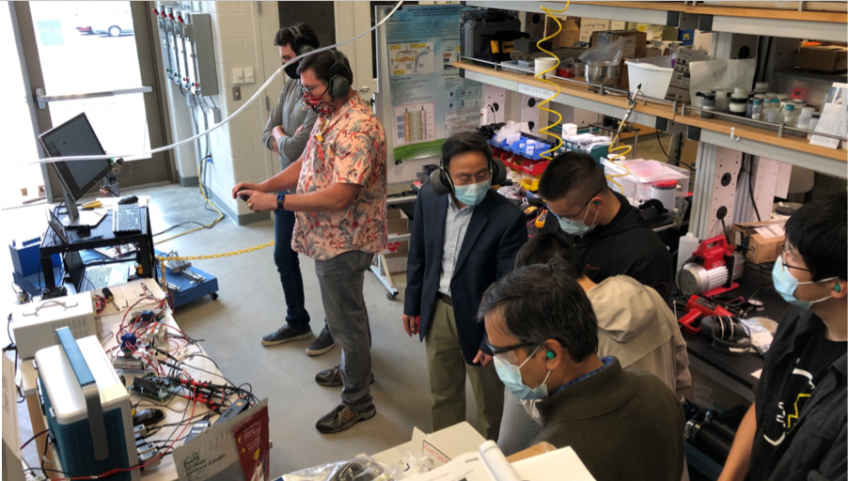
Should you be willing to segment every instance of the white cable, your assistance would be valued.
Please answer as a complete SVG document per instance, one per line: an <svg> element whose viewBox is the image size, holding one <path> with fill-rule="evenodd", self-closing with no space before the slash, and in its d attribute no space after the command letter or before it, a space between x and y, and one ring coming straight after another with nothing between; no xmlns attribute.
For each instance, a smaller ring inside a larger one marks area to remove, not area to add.
<svg viewBox="0 0 848 481"><path fill-rule="evenodd" d="M378 28L390 18L404 2L400 0L384 19L368 30L348 40L314 50L298 56L285 63L276 71L270 77L243 105L232 114L221 122L205 131L173 144L142 152L127 154L113 154L84 156L52 157L22 163L18 165L42 164L56 162L80 161L145 156L155 154L169 150L193 141L219 128L240 114L253 102L257 99L260 95L284 70L289 65L303 58L358 40Z"/></svg>

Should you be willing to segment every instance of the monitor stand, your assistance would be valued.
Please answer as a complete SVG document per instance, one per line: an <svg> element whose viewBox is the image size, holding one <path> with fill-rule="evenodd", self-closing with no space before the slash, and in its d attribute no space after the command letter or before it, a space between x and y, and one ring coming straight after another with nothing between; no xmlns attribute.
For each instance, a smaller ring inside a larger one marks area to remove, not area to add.
<svg viewBox="0 0 848 481"><path fill-rule="evenodd" d="M67 217L62 220L63 224L68 228L95 228L105 218L107 214L90 211L86 211L80 212L77 208L76 202L64 186L62 186L64 200L67 211Z"/></svg>

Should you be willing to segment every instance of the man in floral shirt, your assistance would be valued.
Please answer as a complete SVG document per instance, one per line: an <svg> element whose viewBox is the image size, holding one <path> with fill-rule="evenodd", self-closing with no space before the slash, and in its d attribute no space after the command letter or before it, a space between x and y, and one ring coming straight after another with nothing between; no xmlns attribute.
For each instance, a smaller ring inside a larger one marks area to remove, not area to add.
<svg viewBox="0 0 848 481"><path fill-rule="evenodd" d="M332 50L305 57L298 69L305 100L319 115L307 145L300 159L282 172L260 184L240 183L233 188L233 195L248 195L247 206L256 212L283 209L296 212L297 217L292 244L294 250L314 259L327 321L335 341L342 349L341 364L316 375L317 384L328 387L343 387L340 405L318 421L316 428L323 433L334 433L348 429L358 422L370 419L377 413L368 386L372 382L370 348L371 339L369 322L363 292L364 274L370 267L373 257L385 249L387 241L386 218L386 147L384 130L370 109L350 87L352 76L347 59L338 51ZM296 194L275 194L297 186ZM293 337L302 333L292 332Z"/></svg>

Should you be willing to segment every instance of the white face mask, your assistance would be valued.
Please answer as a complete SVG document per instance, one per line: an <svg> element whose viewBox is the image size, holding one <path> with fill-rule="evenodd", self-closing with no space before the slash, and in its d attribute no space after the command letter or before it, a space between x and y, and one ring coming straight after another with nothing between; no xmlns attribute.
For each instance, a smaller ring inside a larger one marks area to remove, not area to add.
<svg viewBox="0 0 848 481"><path fill-rule="evenodd" d="M526 400L520 399L521 404L527 413L537 424L541 424L541 415L538 409L537 405L540 400Z"/></svg>

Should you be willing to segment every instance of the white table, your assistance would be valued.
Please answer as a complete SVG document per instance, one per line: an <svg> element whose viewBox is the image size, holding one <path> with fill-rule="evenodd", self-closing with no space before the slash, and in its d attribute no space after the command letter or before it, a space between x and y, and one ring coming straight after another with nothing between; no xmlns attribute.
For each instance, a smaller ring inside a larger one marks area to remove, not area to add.
<svg viewBox="0 0 848 481"><path fill-rule="evenodd" d="M33 432L38 433L46 430L46 420L43 415L36 391L37 370L34 359L21 361L21 387L27 402ZM196 381L209 381L220 385L225 382L215 364L208 359L200 357L187 357L184 361L186 370ZM104 349L108 352L117 345L115 334L127 309L118 312L110 302L99 317L103 327ZM169 455L162 458L158 466L147 468L142 472L142 479L153 481L169 481L178 479L173 456ZM123 293L130 295L135 292L141 292L140 284L144 283L156 298L163 299L165 294L153 279L141 279L124 285L110 288L117 297ZM162 408L166 415L165 424L179 423L183 417L183 411L188 407L187 420L192 408L188 405L189 401L176 395L167 406L172 409ZM147 439L151 441L164 441L173 431L174 427L166 427ZM46 458L54 460L53 466L45 462L44 468L61 469L51 447ZM170 310L166 307L166 315L162 322L178 328ZM142 402L146 399L133 394L132 402L142 401L139 410L158 407ZM38 452L43 454L47 436L40 436L36 441ZM198 403L194 409L195 416L209 412L205 406ZM191 353L207 355L201 346L195 344L189 348ZM132 310L139 310L146 306L142 302ZM189 433L190 427L182 433L183 438ZM91 291L100 295L100 290ZM178 426L178 435L183 426ZM176 442L175 447L179 446L182 442ZM55 474L48 471L48 475Z"/></svg>

